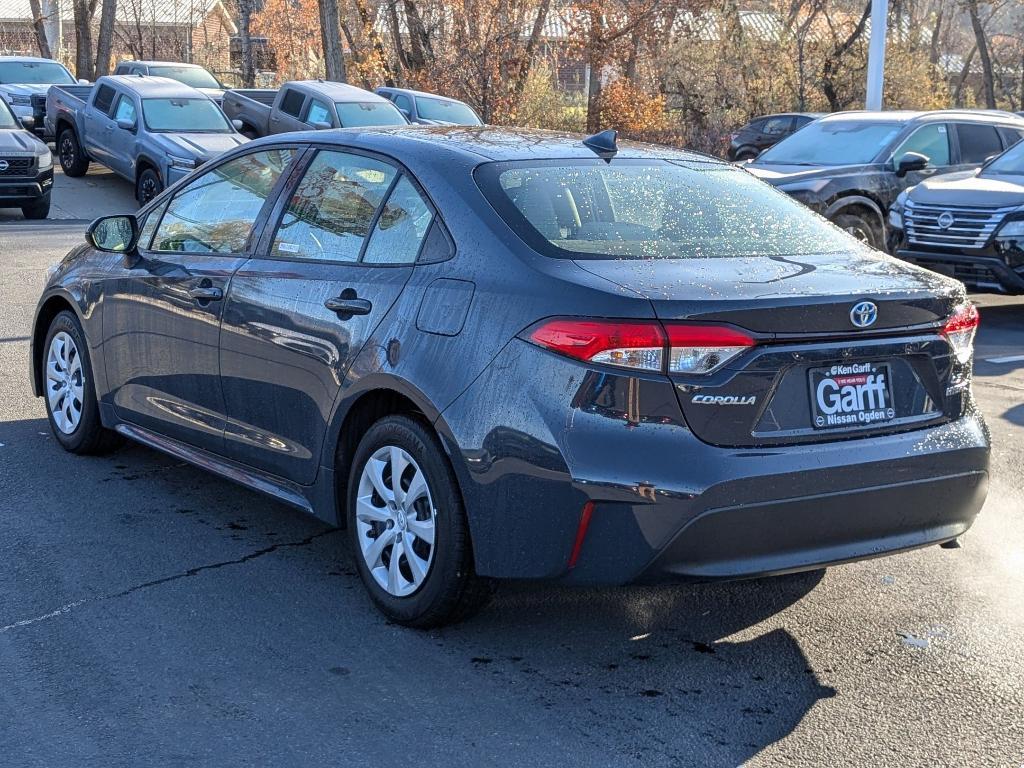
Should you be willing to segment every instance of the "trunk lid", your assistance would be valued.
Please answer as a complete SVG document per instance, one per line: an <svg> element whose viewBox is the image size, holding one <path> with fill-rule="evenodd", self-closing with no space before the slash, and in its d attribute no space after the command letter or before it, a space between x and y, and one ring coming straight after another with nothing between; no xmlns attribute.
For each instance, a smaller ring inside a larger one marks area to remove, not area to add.
<svg viewBox="0 0 1024 768"><path fill-rule="evenodd" d="M709 375L671 375L685 420L697 436L712 444L734 447L762 446L831 440L857 435L913 429L947 420L962 412L964 391L957 389L966 373L958 367L940 327L965 297L958 283L869 250L840 254L688 260L578 260L579 267L650 299L656 316L664 322L727 323L750 332L757 344ZM854 306L865 300L877 306L877 319L866 328L857 328L852 319Z"/></svg>

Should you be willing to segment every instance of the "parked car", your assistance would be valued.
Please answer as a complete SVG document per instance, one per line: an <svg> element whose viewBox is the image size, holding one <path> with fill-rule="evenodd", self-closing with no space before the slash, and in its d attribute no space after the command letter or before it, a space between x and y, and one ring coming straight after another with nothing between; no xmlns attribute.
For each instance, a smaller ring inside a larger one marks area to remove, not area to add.
<svg viewBox="0 0 1024 768"><path fill-rule="evenodd" d="M21 56L0 56L0 98L6 100L17 118L33 117L33 131L48 141L55 137L50 133L46 133L45 111L46 93L52 84L67 85L75 84L76 80L67 68L58 62L44 58Z"/></svg>
<svg viewBox="0 0 1024 768"><path fill-rule="evenodd" d="M18 121L4 99L0 97L0 208L19 207L26 219L44 219L49 215L53 177L53 159L49 148L25 127L34 125L33 117L27 116Z"/></svg>
<svg viewBox="0 0 1024 768"><path fill-rule="evenodd" d="M67 176L78 177L87 173L91 160L100 163L134 184L137 199L143 203L214 157L247 141L226 118L214 102L194 88L168 78L124 75L101 77L94 86L52 86L47 98L47 120L51 121L61 167Z"/></svg>
<svg viewBox="0 0 1024 768"><path fill-rule="evenodd" d="M304 80L285 83L280 89L235 89L225 92L223 108L229 118L242 122L241 132L252 138L300 130L376 126L406 125L408 121L391 102L371 92L346 84L321 80Z"/></svg>
<svg viewBox="0 0 1024 768"><path fill-rule="evenodd" d="M376 89L375 93L390 100L409 121L416 124L435 125L461 125L470 126L481 125L482 121L473 109L466 103L434 94L404 88L382 87Z"/></svg>
<svg viewBox="0 0 1024 768"><path fill-rule="evenodd" d="M889 222L895 233L895 249L900 258L960 280L973 290L1009 294L1024 294L1024 143L1018 143L979 169L927 179L903 192L890 209Z"/></svg>
<svg viewBox="0 0 1024 768"><path fill-rule="evenodd" d="M118 75L143 75L165 77L195 88L219 104L221 103L225 89L222 83L210 72L205 68L199 65L179 62L157 61L125 61L118 64L113 74Z"/></svg>
<svg viewBox="0 0 1024 768"><path fill-rule="evenodd" d="M760 178L795 197L859 239L879 249L886 247L886 212L901 191L932 175L977 168L988 158L1024 137L1024 120L1009 113L951 110L927 112L849 112L832 114L815 121L762 153L745 167Z"/></svg>
<svg viewBox="0 0 1024 768"><path fill-rule="evenodd" d="M464 617L487 598L491 578L553 579L574 584L743 577L808 569L954 540L968 528L985 498L990 440L969 386L977 313L957 282L873 251L733 165L679 150L614 142L612 132L586 139L532 130L438 128L428 132L395 128L293 133L260 140L226 154L133 214L100 218L50 277L35 312L30 353L32 388L44 399L55 440L71 453L97 453L127 436L346 527L357 569L377 605L396 622L424 627Z"/></svg>
<svg viewBox="0 0 1024 768"><path fill-rule="evenodd" d="M797 112L769 115L757 118L746 124L730 136L730 143L727 154L728 160L741 161L754 159L764 150L772 146L814 120L822 116L822 113L801 113Z"/></svg>

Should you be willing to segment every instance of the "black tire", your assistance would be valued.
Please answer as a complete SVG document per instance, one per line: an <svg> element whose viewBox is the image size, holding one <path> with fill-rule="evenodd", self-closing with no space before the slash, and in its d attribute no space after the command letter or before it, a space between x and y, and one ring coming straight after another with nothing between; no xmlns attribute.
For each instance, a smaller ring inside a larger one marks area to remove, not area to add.
<svg viewBox="0 0 1024 768"><path fill-rule="evenodd" d="M740 149L735 156L735 160L738 162L755 159L760 153L755 149L746 147Z"/></svg>
<svg viewBox="0 0 1024 768"><path fill-rule="evenodd" d="M136 184L136 198L139 204L143 205L151 200L165 188L158 173L154 169L146 167L139 175Z"/></svg>
<svg viewBox="0 0 1024 768"><path fill-rule="evenodd" d="M56 145L61 166L65 175L71 177L80 177L86 174L90 165L90 160L81 147L75 131L71 128L64 128L58 137Z"/></svg>
<svg viewBox="0 0 1024 768"><path fill-rule="evenodd" d="M49 215L51 204L51 194L48 192L39 198L21 207L22 212L25 218L31 220L39 220L46 219Z"/></svg>
<svg viewBox="0 0 1024 768"><path fill-rule="evenodd" d="M857 239L877 249L884 249L883 234L878 230L878 226L865 216L852 213L841 213L833 218L834 223Z"/></svg>
<svg viewBox="0 0 1024 768"><path fill-rule="evenodd" d="M255 130L248 126L244 126L239 132L245 137L251 140L259 139L259 134Z"/></svg>
<svg viewBox="0 0 1024 768"><path fill-rule="evenodd" d="M346 518L353 557L365 586L376 605L390 620L409 627L430 628L461 621L481 609L493 593L492 582L475 575L471 542L464 508L454 473L437 438L425 424L405 416L389 416L378 421L366 432L354 454L349 473ZM376 582L367 565L360 544L360 530L356 518L356 500L363 469L375 452L388 446L398 446L413 458L425 476L435 511L433 559L419 588L406 597L394 596Z"/></svg>
<svg viewBox="0 0 1024 768"><path fill-rule="evenodd" d="M45 405L51 430L62 447L69 452L82 455L94 455L108 452L121 444L122 438L116 433L105 428L101 423L88 348L83 331L77 317L69 309L59 312L50 324L42 352L41 363ZM60 332L66 333L72 340L81 358L81 380L82 384L81 417L75 429L68 433L58 427L52 412L47 390L48 386L46 375L47 358L53 338Z"/></svg>

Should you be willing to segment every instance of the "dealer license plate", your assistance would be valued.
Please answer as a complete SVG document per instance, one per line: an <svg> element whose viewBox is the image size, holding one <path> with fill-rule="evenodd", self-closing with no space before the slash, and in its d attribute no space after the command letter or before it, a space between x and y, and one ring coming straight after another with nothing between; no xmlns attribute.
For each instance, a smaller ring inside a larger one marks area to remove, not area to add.
<svg viewBox="0 0 1024 768"><path fill-rule="evenodd" d="M892 394L891 374L889 365L883 363L861 362L836 364L828 367L811 369L809 375L812 425L817 429L846 428L860 426L866 427L890 421L896 417Z"/></svg>

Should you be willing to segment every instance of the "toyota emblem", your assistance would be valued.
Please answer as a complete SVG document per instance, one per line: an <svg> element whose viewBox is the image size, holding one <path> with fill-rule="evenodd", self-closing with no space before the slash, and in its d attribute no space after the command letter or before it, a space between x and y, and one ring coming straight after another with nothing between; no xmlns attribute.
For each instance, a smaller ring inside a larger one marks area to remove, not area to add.
<svg viewBox="0 0 1024 768"><path fill-rule="evenodd" d="M0 172L5 171L10 167L10 165L8 161L3 159L0 159Z"/></svg>
<svg viewBox="0 0 1024 768"><path fill-rule="evenodd" d="M938 216L937 220L937 224L940 229L945 230L949 229L954 224L954 216L950 211L945 211Z"/></svg>
<svg viewBox="0 0 1024 768"><path fill-rule="evenodd" d="M854 305L850 313L850 318L853 325L859 328L866 328L874 324L877 319L878 313L877 305L870 301L862 301Z"/></svg>

